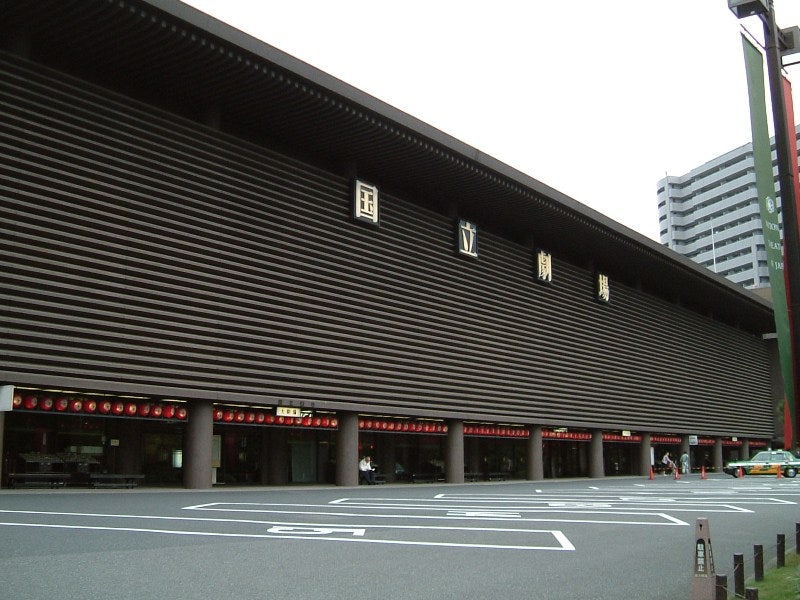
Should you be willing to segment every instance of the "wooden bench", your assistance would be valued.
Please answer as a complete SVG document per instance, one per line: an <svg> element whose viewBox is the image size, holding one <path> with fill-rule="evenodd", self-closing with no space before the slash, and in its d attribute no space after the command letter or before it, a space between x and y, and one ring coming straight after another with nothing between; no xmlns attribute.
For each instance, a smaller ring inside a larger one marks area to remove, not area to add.
<svg viewBox="0 0 800 600"><path fill-rule="evenodd" d="M90 483L93 488L131 488L138 487L139 483L145 478L144 474L127 474L105 473L89 473L89 479Z"/></svg>
<svg viewBox="0 0 800 600"><path fill-rule="evenodd" d="M12 488L25 487L46 487L50 488L65 487L67 483L71 478L71 474L60 472L32 472L30 473L10 473L8 476L10 484Z"/></svg>

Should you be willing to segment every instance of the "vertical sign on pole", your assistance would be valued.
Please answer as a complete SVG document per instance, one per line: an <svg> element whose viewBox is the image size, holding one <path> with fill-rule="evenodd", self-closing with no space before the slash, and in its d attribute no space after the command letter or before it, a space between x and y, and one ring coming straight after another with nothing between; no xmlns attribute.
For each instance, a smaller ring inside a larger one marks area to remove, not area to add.
<svg viewBox="0 0 800 600"><path fill-rule="evenodd" d="M785 279L785 268L772 163L771 150L767 119L764 80L763 57L757 48L742 35L749 97L754 161L758 199L768 262L770 282L781 370L784 383L784 396L790 415L795 415L794 371L791 331L789 319ZM792 439L796 439L796 435L794 419L790 418Z"/></svg>

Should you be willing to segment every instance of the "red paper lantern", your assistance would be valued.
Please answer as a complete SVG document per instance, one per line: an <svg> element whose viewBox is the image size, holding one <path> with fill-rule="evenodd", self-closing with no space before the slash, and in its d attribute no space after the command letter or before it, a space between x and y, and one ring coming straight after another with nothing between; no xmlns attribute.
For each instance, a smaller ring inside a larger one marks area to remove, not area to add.
<svg viewBox="0 0 800 600"><path fill-rule="evenodd" d="M233 411L231 410L227 410L223 412L223 421L226 422L232 422L234 417Z"/></svg>
<svg viewBox="0 0 800 600"><path fill-rule="evenodd" d="M69 402L69 408L71 412L79 412L82 410L83 406L83 401L80 399L74 399Z"/></svg>
<svg viewBox="0 0 800 600"><path fill-rule="evenodd" d="M41 400L38 407L42 410L48 411L52 409L54 405L54 401L51 397L46 397Z"/></svg>
<svg viewBox="0 0 800 600"><path fill-rule="evenodd" d="M239 423L244 422L245 418L245 413L242 411L235 411L234 415L235 417L235 421Z"/></svg>
<svg viewBox="0 0 800 600"><path fill-rule="evenodd" d="M69 405L69 401L66 397L62 397L55 400L55 407L56 411L62 412L68 409Z"/></svg>
<svg viewBox="0 0 800 600"><path fill-rule="evenodd" d="M267 424L274 424L276 419L275 420L275 416L270 414L266 416L266 420Z"/></svg>
<svg viewBox="0 0 800 600"><path fill-rule="evenodd" d="M184 407L180 407L176 409L176 417L181 420L182 420L186 419L188 412L186 408Z"/></svg>
<svg viewBox="0 0 800 600"><path fill-rule="evenodd" d="M29 410L37 408L38 401L37 397L32 395L28 395L23 398L22 403L24 408Z"/></svg>
<svg viewBox="0 0 800 600"><path fill-rule="evenodd" d="M115 402L112 407L112 410L113 414L118 415L122 415L125 411L125 404L122 402Z"/></svg>
<svg viewBox="0 0 800 600"><path fill-rule="evenodd" d="M112 408L112 404L111 402L107 400L102 400L98 405L98 409L101 414L108 414L110 413Z"/></svg>
<svg viewBox="0 0 800 600"><path fill-rule="evenodd" d="M124 408L126 416L132 416L136 415L138 409L136 404L134 403L126 403Z"/></svg>
<svg viewBox="0 0 800 600"><path fill-rule="evenodd" d="M321 425L321 421L322 421L319 417L315 417L313 420L313 426L316 427L320 427Z"/></svg>
<svg viewBox="0 0 800 600"><path fill-rule="evenodd" d="M22 399L21 395L17 394L14 394L12 404L13 404L13 408L19 408L22 404Z"/></svg>
<svg viewBox="0 0 800 600"><path fill-rule="evenodd" d="M160 405L154 405L151 410L150 415L151 417L158 418L162 417L163 411L163 407Z"/></svg>
<svg viewBox="0 0 800 600"><path fill-rule="evenodd" d="M265 414L261 412L260 412L256 414L256 421L258 424L262 424L265 422L266 418Z"/></svg>
<svg viewBox="0 0 800 600"><path fill-rule="evenodd" d="M139 416L146 417L150 415L151 407L149 403L144 403L138 406L138 411L137 411Z"/></svg>
<svg viewBox="0 0 800 600"><path fill-rule="evenodd" d="M338 426L338 420L334 418L330 420L330 427L333 428L337 428Z"/></svg>
<svg viewBox="0 0 800 600"><path fill-rule="evenodd" d="M310 417L306 417L302 419L302 425L308 427L306 426L310 426L312 421Z"/></svg>
<svg viewBox="0 0 800 600"><path fill-rule="evenodd" d="M174 417L175 413L175 407L171 405L165 405L163 408L162 416L165 418L169 419ZM216 417L216 412L215 415Z"/></svg>
<svg viewBox="0 0 800 600"><path fill-rule="evenodd" d="M330 419L326 417L323 417L321 420L321 426L324 427L329 427L330 423Z"/></svg>
<svg viewBox="0 0 800 600"><path fill-rule="evenodd" d="M86 400L84 403L84 411L88 413L92 413L96 412L97 408L97 402L93 400Z"/></svg>
<svg viewBox="0 0 800 600"><path fill-rule="evenodd" d="M248 412L245 416L245 422L250 423L254 423L256 419L256 415L252 412Z"/></svg>

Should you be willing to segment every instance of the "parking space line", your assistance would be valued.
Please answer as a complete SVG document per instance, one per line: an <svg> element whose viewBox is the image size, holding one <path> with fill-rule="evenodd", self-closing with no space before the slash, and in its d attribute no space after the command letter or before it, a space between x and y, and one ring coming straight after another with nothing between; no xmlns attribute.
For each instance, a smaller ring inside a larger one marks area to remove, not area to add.
<svg viewBox="0 0 800 600"><path fill-rule="evenodd" d="M462 520L466 519L486 521L510 521L522 523L541 522L596 524L670 526L678 525L685 526L689 524L677 518L662 512L598 511L582 511L555 509L528 510L524 513L556 515L551 517L479 516L448 515L446 511L464 511L468 509L463 506L445 507L440 506L435 509L443 514L393 514L384 512L380 514L359 512L334 512L328 511L290 510L291 505L262 503L211 503L211 504L183 507L188 510L252 513L259 514L294 514L324 516L340 516L379 519L450 520ZM560 517L564 514L629 516L636 518L628 520L605 518L570 518ZM388 509L377 505L359 505L352 508L369 509ZM487 507L479 507L475 512L487 511ZM643 520L648 517L655 517L655 519ZM252 508L241 508L244 504ZM310 505L300 505L306 509ZM733 511L714 511L718 512L735 512ZM340 508L347 508L339 503ZM321 509L326 505L318 505ZM433 510L427 507L423 510ZM408 506L405 510L412 510ZM276 506L281 508L269 508Z"/></svg>
<svg viewBox="0 0 800 600"><path fill-rule="evenodd" d="M1 526L119 532L209 537L264 539L290 539L370 543L395 545L514 550L574 551L575 547L561 530L538 529L404 525L325 524L300 522L256 521L249 520L183 517L169 517L153 515L129 515L35 511L2 511L7 514L14 513L29 516L35 515L88 518L141 519L165 519L174 521L240 524L269 526L265 533L209 531L60 523L24 522L0 522ZM493 534L503 537L515 536L554 543L526 543L522 544L461 542L455 541L437 541L421 539L396 539L409 533L427 533L441 534L480 533L484 535ZM398 537L394 539L371 538L366 535L368 531L376 532L380 530Z"/></svg>

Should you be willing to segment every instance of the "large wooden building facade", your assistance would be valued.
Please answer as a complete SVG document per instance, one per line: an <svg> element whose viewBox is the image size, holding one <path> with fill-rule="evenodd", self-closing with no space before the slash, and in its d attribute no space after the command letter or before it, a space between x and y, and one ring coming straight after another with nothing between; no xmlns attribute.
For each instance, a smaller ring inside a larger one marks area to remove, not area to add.
<svg viewBox="0 0 800 600"><path fill-rule="evenodd" d="M353 485L359 454L371 453L389 480L504 476L529 478L647 472L654 451L691 449L695 463L713 467L773 438L775 397L781 396L768 336L775 329L770 304L520 172L313 68L173 0L0 0L0 266L3 315L0 378L13 409L0 413L3 485L16 473L67 472L72 484L97 473L145 475L145 482L202 488L217 483L327 482Z"/></svg>

